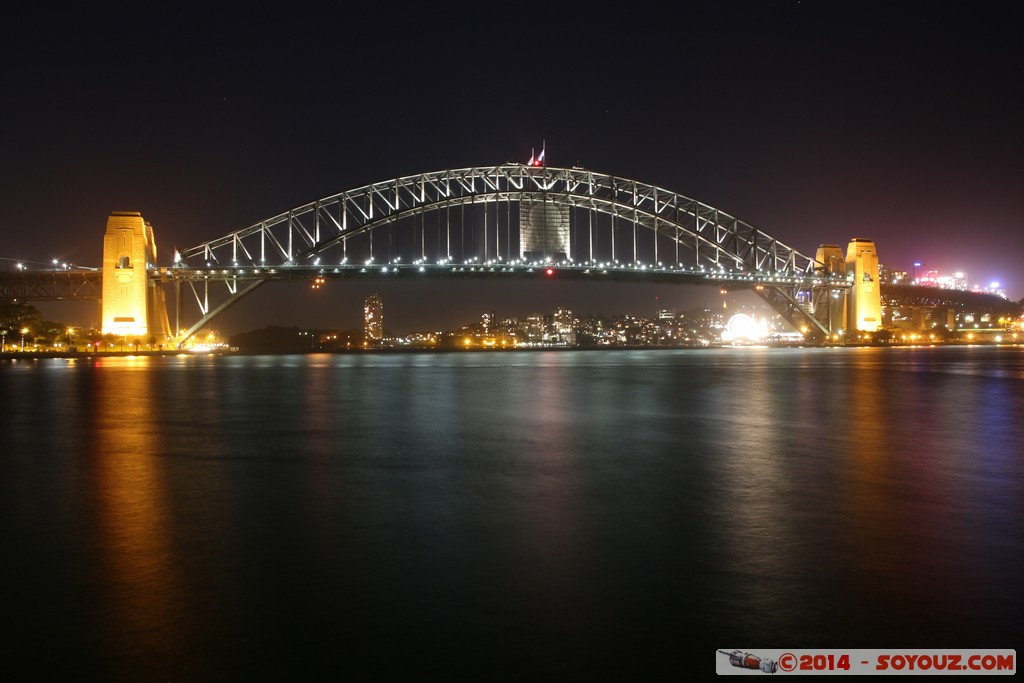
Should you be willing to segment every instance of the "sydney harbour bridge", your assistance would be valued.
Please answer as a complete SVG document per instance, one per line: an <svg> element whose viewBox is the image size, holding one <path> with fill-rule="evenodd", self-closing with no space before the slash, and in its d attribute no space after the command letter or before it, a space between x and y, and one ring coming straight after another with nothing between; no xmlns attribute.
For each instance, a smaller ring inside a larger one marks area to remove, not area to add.
<svg viewBox="0 0 1024 683"><path fill-rule="evenodd" d="M12 269L0 275L0 300L101 299L104 332L162 337L179 346L232 305L270 281L373 278L564 279L594 282L653 282L712 285L724 289L748 289L764 300L811 343L820 343L844 327L851 330L851 316L835 311L878 273L862 275L817 254L810 257L732 215L672 191L638 181L578 168L510 164L437 171L397 178L342 191L174 253L171 266L158 266L153 228L137 212L117 212L109 217L102 268L57 267L42 269ZM164 289L174 289L173 306L167 306Z"/></svg>

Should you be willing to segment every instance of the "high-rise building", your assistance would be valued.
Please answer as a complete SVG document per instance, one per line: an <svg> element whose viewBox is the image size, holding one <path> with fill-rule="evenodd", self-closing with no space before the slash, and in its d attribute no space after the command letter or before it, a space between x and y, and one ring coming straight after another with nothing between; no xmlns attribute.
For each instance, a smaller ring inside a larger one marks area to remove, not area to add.
<svg viewBox="0 0 1024 683"><path fill-rule="evenodd" d="M547 326L545 316L539 313L531 313L526 318L524 326L527 338L531 341L540 341L547 333Z"/></svg>
<svg viewBox="0 0 1024 683"><path fill-rule="evenodd" d="M569 207L557 204L551 201L525 199L519 203L520 241L520 253L522 258L528 261L536 261L565 259L569 257L570 245Z"/></svg>
<svg viewBox="0 0 1024 683"><path fill-rule="evenodd" d="M557 333L561 333L571 331L573 326L573 318L572 311L569 309L560 307L556 309L553 315L553 324Z"/></svg>
<svg viewBox="0 0 1024 683"><path fill-rule="evenodd" d="M383 302L377 294L372 294L364 301L364 334L367 341L372 344L379 344L383 339Z"/></svg>
<svg viewBox="0 0 1024 683"><path fill-rule="evenodd" d="M495 312L492 311L481 315L480 325L483 334L488 335L494 334L497 326L497 320Z"/></svg>
<svg viewBox="0 0 1024 683"><path fill-rule="evenodd" d="M847 331L876 331L882 326L881 303L881 294L877 253L874 241L867 239L855 238L848 243L846 258L846 273L852 276L852 286L849 291L847 309Z"/></svg>
<svg viewBox="0 0 1024 683"><path fill-rule="evenodd" d="M557 308L552 317L552 321L555 334L557 334L560 340L570 345L575 345L576 341L576 336L573 315L571 309L561 308Z"/></svg>

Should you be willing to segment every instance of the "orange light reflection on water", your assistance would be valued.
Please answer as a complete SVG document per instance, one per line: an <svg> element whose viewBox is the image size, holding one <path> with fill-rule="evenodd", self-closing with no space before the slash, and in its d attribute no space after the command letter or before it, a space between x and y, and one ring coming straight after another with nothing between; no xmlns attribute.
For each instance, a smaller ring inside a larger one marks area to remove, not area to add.
<svg viewBox="0 0 1024 683"><path fill-rule="evenodd" d="M179 579L174 566L175 553L169 533L167 498L159 458L159 447L151 427L151 417L161 409L149 390L148 361L142 357L105 361L101 372L97 367L94 383L91 464L96 482L94 488L95 517L92 521L97 535L94 545L100 554L99 563L105 573L100 577L109 595L97 627L99 636L113 652L119 652L118 661L139 660L163 653L175 647L181 606L177 599Z"/></svg>

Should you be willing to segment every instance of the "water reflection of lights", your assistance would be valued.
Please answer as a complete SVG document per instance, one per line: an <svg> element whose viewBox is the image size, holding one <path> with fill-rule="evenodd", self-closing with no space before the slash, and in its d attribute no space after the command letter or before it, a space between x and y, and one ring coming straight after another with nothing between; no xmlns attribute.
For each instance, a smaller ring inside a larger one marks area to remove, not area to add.
<svg viewBox="0 0 1024 683"><path fill-rule="evenodd" d="M229 345L219 342L213 343L197 343L187 348L186 350L193 353L212 353L230 350Z"/></svg>
<svg viewBox="0 0 1024 683"><path fill-rule="evenodd" d="M92 517L89 526L97 531L92 543L102 561L102 582L106 606L101 638L108 649L136 653L159 653L175 645L181 637L181 579L175 559L175 547L170 532L173 506L168 491L160 456L162 448L152 426L152 419L160 409L158 400L149 389L152 376L138 369L152 369L151 358L117 360L105 369L90 404L93 416L89 462L97 484Z"/></svg>

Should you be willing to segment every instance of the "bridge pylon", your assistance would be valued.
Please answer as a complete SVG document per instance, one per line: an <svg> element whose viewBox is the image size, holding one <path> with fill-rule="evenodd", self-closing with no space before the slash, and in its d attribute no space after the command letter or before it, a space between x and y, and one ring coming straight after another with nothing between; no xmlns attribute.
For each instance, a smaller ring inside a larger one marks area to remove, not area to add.
<svg viewBox="0 0 1024 683"><path fill-rule="evenodd" d="M101 329L103 333L136 338L147 344L151 337L159 344L167 343L171 336L164 291L157 281L149 277L149 271L156 268L156 245L152 225L143 219L141 212L117 211L109 215L104 239L102 271Z"/></svg>
<svg viewBox="0 0 1024 683"><path fill-rule="evenodd" d="M876 247L872 239L854 238L848 243L845 255L840 245L822 244L817 248L815 272L827 282L844 282L846 287L838 287L832 284L819 285L812 290L811 313L828 335L834 337L856 332L875 332L882 326L881 301L881 287Z"/></svg>
<svg viewBox="0 0 1024 683"><path fill-rule="evenodd" d="M847 315L849 331L862 331L873 332L882 327L880 278L877 253L875 244L871 239L855 238L849 242L846 257L846 271L852 278L853 285L850 290Z"/></svg>
<svg viewBox="0 0 1024 683"><path fill-rule="evenodd" d="M847 290L828 286L820 286L813 291L812 303L814 316L829 334L838 334L843 332L847 326ZM823 277L846 279L846 262L841 246L832 244L822 244L817 248L815 260L822 265L815 267L815 272Z"/></svg>

